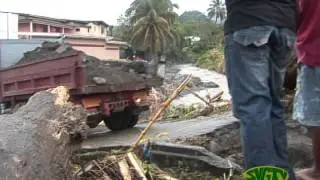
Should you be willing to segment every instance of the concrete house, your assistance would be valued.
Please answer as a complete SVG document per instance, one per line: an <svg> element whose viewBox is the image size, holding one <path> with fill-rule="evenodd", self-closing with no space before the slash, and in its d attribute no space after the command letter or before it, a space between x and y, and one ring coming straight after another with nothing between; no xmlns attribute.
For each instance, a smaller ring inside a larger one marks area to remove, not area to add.
<svg viewBox="0 0 320 180"><path fill-rule="evenodd" d="M0 39L25 39L32 40L59 39L63 38L64 41L72 45L74 49L80 50L92 56L102 59L120 59L120 46L125 43L117 41L112 41L112 28L114 28L103 21L85 21L53 18L35 15L20 13L14 13L0 12Z"/></svg>

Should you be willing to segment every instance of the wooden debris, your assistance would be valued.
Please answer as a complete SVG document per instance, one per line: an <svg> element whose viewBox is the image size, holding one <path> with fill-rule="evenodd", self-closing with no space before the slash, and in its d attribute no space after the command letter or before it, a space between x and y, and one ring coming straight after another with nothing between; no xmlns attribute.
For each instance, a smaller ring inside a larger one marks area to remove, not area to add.
<svg viewBox="0 0 320 180"><path fill-rule="evenodd" d="M97 162L97 161L94 160L92 161L95 166L99 168L99 169L103 174L104 179L107 180L111 180L111 179L108 175L103 169Z"/></svg>
<svg viewBox="0 0 320 180"><path fill-rule="evenodd" d="M83 175L83 174L91 170L94 166L92 162L90 163L83 168L82 167L73 174L77 177L79 177Z"/></svg>
<svg viewBox="0 0 320 180"><path fill-rule="evenodd" d="M110 180L133 180L137 179L142 180L147 180L147 179L144 173L143 163L139 159L132 151L131 153L119 155L115 156L115 155L108 155L103 158L99 158L91 161L85 167L77 169L74 173L74 179L87 179Z"/></svg>
<svg viewBox="0 0 320 180"><path fill-rule="evenodd" d="M138 159L134 153L130 152L127 155L129 160L133 166L135 170L136 170L138 174L142 179L143 180L147 180L146 176L145 176L141 162L141 161L136 160Z"/></svg>
<svg viewBox="0 0 320 180"><path fill-rule="evenodd" d="M118 163L120 168L120 171L122 175L124 180L129 180L133 179L131 178L129 166L126 160L127 159L124 159L122 160Z"/></svg>

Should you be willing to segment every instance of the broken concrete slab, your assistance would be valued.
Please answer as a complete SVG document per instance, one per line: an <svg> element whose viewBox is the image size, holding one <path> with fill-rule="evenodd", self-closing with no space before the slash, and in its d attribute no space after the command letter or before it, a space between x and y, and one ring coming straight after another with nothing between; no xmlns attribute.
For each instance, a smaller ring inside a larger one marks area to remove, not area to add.
<svg viewBox="0 0 320 180"><path fill-rule="evenodd" d="M167 135L156 140L160 141L164 141L173 140L179 138L185 138L204 134L212 132L216 129L237 121L230 112L208 117L198 118L191 120L186 121L166 122L162 123L160 122L155 124L149 133L148 133L146 138L150 138L155 137L161 134L165 133ZM104 127L100 126L94 129L89 129L88 139L83 141L81 145L81 149L93 150L105 147L130 146L136 139L146 125L147 124L140 124L134 128L130 129L120 132L112 132L108 130Z"/></svg>
<svg viewBox="0 0 320 180"><path fill-rule="evenodd" d="M211 152L220 156L224 158L229 159L242 166L244 165L243 162L244 157L242 153L240 137L240 122L234 122L216 129L212 132L204 135L192 137L184 139L179 139L175 142L182 144L190 144L199 146L203 146ZM289 124L288 129L288 144L289 160L291 165L296 169L306 168L312 166L313 159L312 152L312 141L308 134L301 131L302 126L298 124L294 125L292 124L291 120L288 120Z"/></svg>
<svg viewBox="0 0 320 180"><path fill-rule="evenodd" d="M238 172L242 172L242 167L235 163L227 160L215 154L210 152L204 148L199 146L182 145L178 144L164 143L152 143L152 161L156 163L161 166L179 166L182 162L184 166L187 166L193 168L197 170L203 170L203 171L207 170L214 171L218 175L223 175L223 173L227 173L231 168Z"/></svg>

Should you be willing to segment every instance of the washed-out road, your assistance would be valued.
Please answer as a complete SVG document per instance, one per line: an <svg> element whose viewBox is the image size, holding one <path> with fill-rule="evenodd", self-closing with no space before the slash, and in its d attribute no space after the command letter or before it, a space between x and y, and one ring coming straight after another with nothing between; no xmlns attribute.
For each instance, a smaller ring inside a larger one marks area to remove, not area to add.
<svg viewBox="0 0 320 180"><path fill-rule="evenodd" d="M234 119L230 112L222 114L213 116L214 117L203 117L191 120L178 121L174 122L159 122L153 125L149 132L147 134L146 138L154 139L158 136L156 140L161 141L177 139L178 138L189 137L206 134L211 132L220 127L231 123L238 120ZM87 140L83 141L81 145L81 149L91 150L103 148L115 147L124 146L128 146L135 142L135 141L141 132L146 126L148 124L140 124L133 128L119 132L112 132L108 130L105 126L100 126L94 129L91 129Z"/></svg>

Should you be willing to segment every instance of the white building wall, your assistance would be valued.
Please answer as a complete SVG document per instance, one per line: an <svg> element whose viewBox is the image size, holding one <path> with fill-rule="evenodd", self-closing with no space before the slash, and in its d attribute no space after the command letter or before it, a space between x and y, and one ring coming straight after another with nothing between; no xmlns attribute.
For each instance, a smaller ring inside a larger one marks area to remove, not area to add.
<svg viewBox="0 0 320 180"><path fill-rule="evenodd" d="M0 39L18 39L18 14L9 13L1 12L0 13Z"/></svg>

